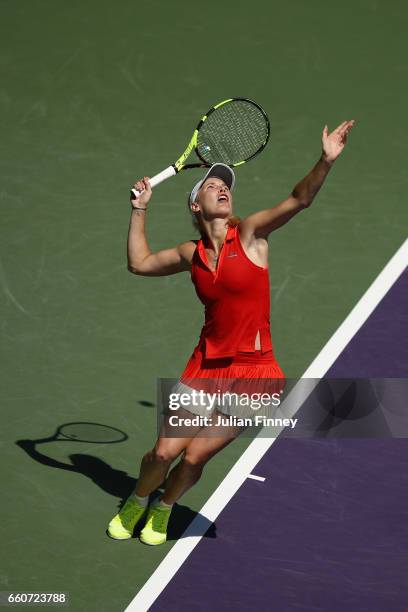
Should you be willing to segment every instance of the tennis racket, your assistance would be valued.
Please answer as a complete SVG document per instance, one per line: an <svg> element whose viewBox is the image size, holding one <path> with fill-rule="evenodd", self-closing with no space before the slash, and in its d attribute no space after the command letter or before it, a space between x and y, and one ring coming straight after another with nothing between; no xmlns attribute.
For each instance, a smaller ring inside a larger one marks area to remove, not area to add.
<svg viewBox="0 0 408 612"><path fill-rule="evenodd" d="M165 180L186 169L210 167L215 163L220 162L233 167L243 164L256 156L266 147L270 134L270 123L265 111L254 101L244 98L229 98L214 106L204 115L197 126L187 147L177 161L149 180L152 188ZM193 149L200 161L196 163L185 163ZM132 188L131 193L131 199L137 198L142 192Z"/></svg>

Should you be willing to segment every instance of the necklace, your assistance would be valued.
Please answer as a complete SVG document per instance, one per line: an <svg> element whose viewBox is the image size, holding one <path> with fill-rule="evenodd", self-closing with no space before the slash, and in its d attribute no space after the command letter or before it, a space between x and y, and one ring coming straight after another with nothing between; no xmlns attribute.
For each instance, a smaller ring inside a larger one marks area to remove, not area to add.
<svg viewBox="0 0 408 612"><path fill-rule="evenodd" d="M217 266L220 254L220 251L218 254L212 253L208 253L208 250L207 253L207 258L209 262L211 256L212 265L215 269Z"/></svg>

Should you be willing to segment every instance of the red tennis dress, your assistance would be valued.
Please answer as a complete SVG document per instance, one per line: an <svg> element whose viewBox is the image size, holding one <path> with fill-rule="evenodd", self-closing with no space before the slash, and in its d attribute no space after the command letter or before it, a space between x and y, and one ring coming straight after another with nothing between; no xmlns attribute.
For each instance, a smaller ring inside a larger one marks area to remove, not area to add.
<svg viewBox="0 0 408 612"><path fill-rule="evenodd" d="M245 253L240 240L238 226L229 228L219 256L218 265L214 272L209 268L206 254L207 238L199 240L192 261L191 277L198 297L205 307L205 322L200 335L199 341L181 376L181 381L193 387L192 379L218 379L283 379L284 375L274 355L270 331L270 292L268 268L261 267L253 263ZM259 330L261 350L255 350L255 340ZM199 388L203 388L202 380Z"/></svg>

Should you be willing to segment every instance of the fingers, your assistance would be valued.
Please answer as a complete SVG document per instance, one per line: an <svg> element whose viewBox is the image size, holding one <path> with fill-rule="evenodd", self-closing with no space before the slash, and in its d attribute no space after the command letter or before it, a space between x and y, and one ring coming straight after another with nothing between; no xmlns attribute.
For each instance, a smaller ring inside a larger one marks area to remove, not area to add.
<svg viewBox="0 0 408 612"><path fill-rule="evenodd" d="M349 120L351 121L347 121L346 124L340 132L340 136L341 140L344 144L348 141L347 140L348 135L354 124L354 120Z"/></svg>
<svg viewBox="0 0 408 612"><path fill-rule="evenodd" d="M353 126L355 122L354 118L353 120L348 120L344 121L338 126L334 132L341 135L345 133L345 132L349 132L350 130Z"/></svg>
<svg viewBox="0 0 408 612"><path fill-rule="evenodd" d="M136 182L133 186L136 190L140 192L145 191L150 192L151 190L150 181L149 177L145 176L144 178Z"/></svg>
<svg viewBox="0 0 408 612"><path fill-rule="evenodd" d="M151 192L150 178L146 176L145 176L143 180L145 186L145 190L148 192Z"/></svg>
<svg viewBox="0 0 408 612"><path fill-rule="evenodd" d="M344 127L342 128L342 132L347 131L349 131L353 126L355 122L354 120L348 120L347 122L346 120Z"/></svg>
<svg viewBox="0 0 408 612"><path fill-rule="evenodd" d="M346 131L347 133L353 128L355 121L356 120L351 120L349 121L348 122L348 123L346 127Z"/></svg>
<svg viewBox="0 0 408 612"><path fill-rule="evenodd" d="M347 121L343 121L333 132L333 134L339 134L343 130L347 123Z"/></svg>
<svg viewBox="0 0 408 612"><path fill-rule="evenodd" d="M346 120L341 123L329 136L326 130L326 125L323 131L323 140L324 142L328 136L331 140L338 142L339 145L344 145L347 141L347 137L355 122L354 118L353 120Z"/></svg>
<svg viewBox="0 0 408 612"><path fill-rule="evenodd" d="M134 207L139 206L146 207L150 199L152 194L152 190L149 177L145 176L135 183L133 187L139 193L136 197L132 191L131 196L131 201Z"/></svg>

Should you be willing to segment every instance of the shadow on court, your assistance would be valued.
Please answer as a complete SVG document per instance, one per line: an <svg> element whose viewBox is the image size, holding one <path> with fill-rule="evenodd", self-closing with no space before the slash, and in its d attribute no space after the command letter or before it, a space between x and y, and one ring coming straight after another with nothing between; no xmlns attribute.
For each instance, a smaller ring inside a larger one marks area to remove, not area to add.
<svg viewBox="0 0 408 612"><path fill-rule="evenodd" d="M284 437L323 438L375 438L404 437L408 431L408 422L402 418L400 406L405 405L405 400L408 389L406 385L392 379L375 379L323 378L318 383L314 390L305 400L296 414L298 422L295 430L285 430Z"/></svg>
<svg viewBox="0 0 408 612"><path fill-rule="evenodd" d="M79 453L71 454L68 457L72 463L65 463L48 456L37 449L38 440L25 439L14 442L21 448L34 460L43 465L54 468L81 474L87 477L105 492L119 499L118 510L122 507L129 496L133 491L138 480L130 476L124 471L113 468L100 458L91 455ZM172 514L172 520L168 528L168 540L176 540L182 538L184 532L195 518L200 517L195 523L193 531L189 530L189 535L201 535L205 529L205 537L216 538L216 528L207 518L192 510L186 506L175 504ZM160 495L160 491L158 490L151 494L151 502ZM140 530L140 526L136 526L134 537L138 537Z"/></svg>

